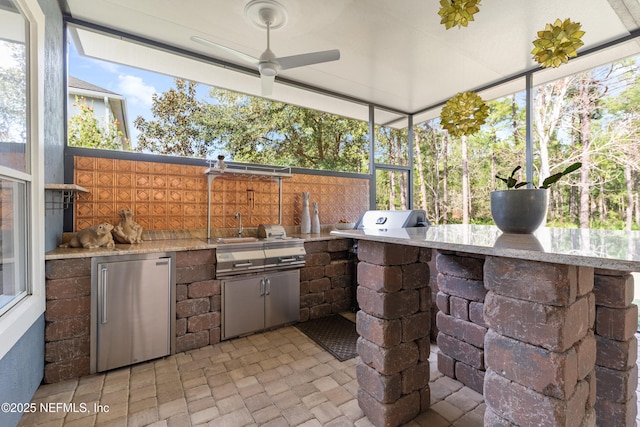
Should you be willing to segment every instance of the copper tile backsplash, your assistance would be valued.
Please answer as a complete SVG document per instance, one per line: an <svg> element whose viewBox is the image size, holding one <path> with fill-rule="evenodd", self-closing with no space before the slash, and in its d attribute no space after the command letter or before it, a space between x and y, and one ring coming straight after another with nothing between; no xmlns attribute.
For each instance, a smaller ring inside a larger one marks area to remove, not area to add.
<svg viewBox="0 0 640 427"><path fill-rule="evenodd" d="M135 220L146 230L207 230L207 177L204 173L205 167L140 161L83 157L75 156L74 161L75 183L87 189L89 193L80 195L75 203L74 220L75 231L104 222L115 224L119 222L118 210L125 208L133 210ZM367 179L305 174L294 174L293 178L283 178L282 183L282 226L299 226L301 215L301 192L307 191L311 193L310 202L318 202L321 225L333 224L341 220L356 221L369 205L369 183ZM238 224L234 216L236 212L242 212L243 226L250 229L262 224L278 223L279 191L277 182L271 179L249 178L224 175L213 180L211 191L211 218L212 236L229 235Z"/></svg>

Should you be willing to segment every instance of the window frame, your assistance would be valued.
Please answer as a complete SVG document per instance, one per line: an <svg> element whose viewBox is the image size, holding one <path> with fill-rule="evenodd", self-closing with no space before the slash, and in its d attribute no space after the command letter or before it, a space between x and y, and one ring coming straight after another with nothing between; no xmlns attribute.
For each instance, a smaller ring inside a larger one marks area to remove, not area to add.
<svg viewBox="0 0 640 427"><path fill-rule="evenodd" d="M26 58L27 74L27 140L26 144L27 172L21 172L0 166L0 175L26 183L26 198L24 207L26 215L26 271L27 293L0 316L0 360L6 355L20 339L43 314L45 310L44 239L44 125L43 121L44 115L45 37L45 26L46 18L39 5L37 0L13 0L27 22L27 54Z"/></svg>

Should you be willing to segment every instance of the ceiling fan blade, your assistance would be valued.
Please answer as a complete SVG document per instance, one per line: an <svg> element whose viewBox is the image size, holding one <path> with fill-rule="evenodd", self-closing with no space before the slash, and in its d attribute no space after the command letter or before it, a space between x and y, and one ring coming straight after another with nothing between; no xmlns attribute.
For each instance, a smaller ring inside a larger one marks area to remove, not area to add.
<svg viewBox="0 0 640 427"><path fill-rule="evenodd" d="M278 58L276 60L280 65L283 70L314 64L332 61L340 59L340 52L336 49L331 50L322 51Z"/></svg>
<svg viewBox="0 0 640 427"><path fill-rule="evenodd" d="M220 50L233 55L238 58L246 62L257 66L259 63L259 59L244 53L236 50L213 42L203 38L196 36L192 36L191 40L205 46Z"/></svg>
<svg viewBox="0 0 640 427"><path fill-rule="evenodd" d="M263 96L268 96L272 95L275 77L276 76L270 76L262 75L261 78L261 92Z"/></svg>

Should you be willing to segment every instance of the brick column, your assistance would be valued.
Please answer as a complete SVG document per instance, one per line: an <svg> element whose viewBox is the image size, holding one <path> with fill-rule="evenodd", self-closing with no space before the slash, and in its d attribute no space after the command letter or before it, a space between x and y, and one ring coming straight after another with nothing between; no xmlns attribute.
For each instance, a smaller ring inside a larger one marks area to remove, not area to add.
<svg viewBox="0 0 640 427"><path fill-rule="evenodd" d="M213 249L180 252L176 252L176 352L181 352L199 348L220 342L221 332L221 281L215 279L215 253Z"/></svg>
<svg viewBox="0 0 640 427"><path fill-rule="evenodd" d="M90 330L91 308L91 258L80 259L56 260L47 261L45 265L46 276L45 347L45 354L44 383L53 383L90 374Z"/></svg>
<svg viewBox="0 0 640 427"><path fill-rule="evenodd" d="M357 295L360 310L357 314L356 324L359 337L357 347L359 356L356 371L359 386L358 395L359 404L367 418L377 427L390 427L402 425L430 407L429 379L430 323L431 291L429 285L429 268L427 263L431 256L431 249L361 240L359 244L358 284Z"/></svg>
<svg viewBox="0 0 640 427"><path fill-rule="evenodd" d="M439 309L436 319L439 332L437 337L438 351L438 368L440 372L449 377L456 379L475 391L482 393L485 373L484 354L484 341L487 330L483 317L483 309L486 292L483 281L483 271L484 257L450 252L439 252L436 257L438 292L436 302Z"/></svg>
<svg viewBox="0 0 640 427"><path fill-rule="evenodd" d="M484 307L485 321L490 328L485 339L485 361L487 368L484 386L484 395L486 406L484 426L524 425L551 426L596 426L595 403L596 382L595 377L596 341L593 329L595 318L595 298L593 293L594 269L590 268L487 256L484 267L484 282L488 291Z"/></svg>
<svg viewBox="0 0 640 427"><path fill-rule="evenodd" d="M636 426L635 419L637 408L636 388L638 383L638 371L636 363L638 342L635 337L638 321L638 307L633 304L634 282L632 274L624 272L596 269L594 279L594 289L596 309L596 322L595 329L597 344L596 375L597 382L596 413L599 424L615 426Z"/></svg>
<svg viewBox="0 0 640 427"><path fill-rule="evenodd" d="M352 284L353 264L349 251L354 243L352 239L334 239L330 240L311 241L304 244L307 255L305 265L300 271L300 321L303 322L336 314L349 310L352 305L353 288Z"/></svg>

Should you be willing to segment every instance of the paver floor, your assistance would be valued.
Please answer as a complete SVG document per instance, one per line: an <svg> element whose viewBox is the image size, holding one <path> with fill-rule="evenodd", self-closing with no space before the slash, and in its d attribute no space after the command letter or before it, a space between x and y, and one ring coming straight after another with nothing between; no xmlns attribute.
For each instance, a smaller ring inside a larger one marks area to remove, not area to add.
<svg viewBox="0 0 640 427"><path fill-rule="evenodd" d="M222 342L211 346L124 368L54 384L41 385L32 402L48 404L52 411L25 414L20 423L21 427L96 426L131 427L137 426L170 427L201 426L270 426L351 426L366 427L372 425L364 415L357 403L356 358L341 363L294 327L280 329ZM413 427L418 426L441 427L449 426L464 427L482 426L484 406L482 395L439 373L436 366L436 348L433 344L431 355L431 394L432 408L406 425Z"/></svg>
<svg viewBox="0 0 640 427"><path fill-rule="evenodd" d="M294 327L287 327L223 342L215 345L124 368L54 384L41 385L32 401L39 409L42 405L50 410L24 414L19 427L97 426L134 427L140 426L167 427L209 426L216 427L265 426L269 427L302 426L308 427L329 426L372 426L359 407L357 400L356 358L341 363ZM437 369L437 346L432 344L430 358L431 409L407 423L407 427L482 427L485 407L482 395L443 375Z"/></svg>

